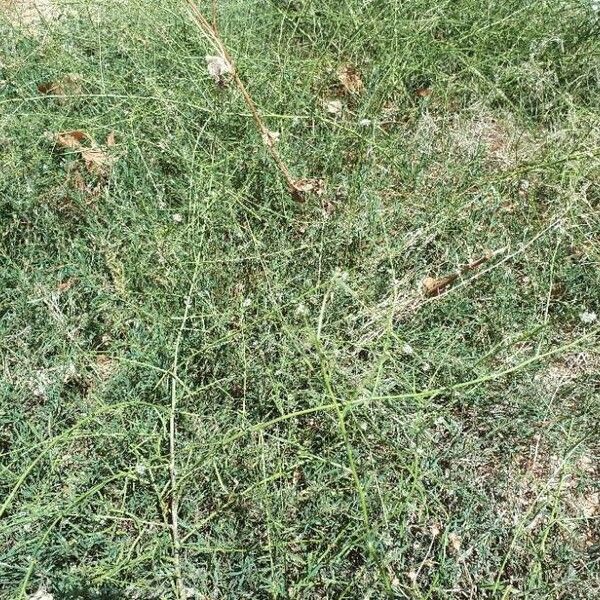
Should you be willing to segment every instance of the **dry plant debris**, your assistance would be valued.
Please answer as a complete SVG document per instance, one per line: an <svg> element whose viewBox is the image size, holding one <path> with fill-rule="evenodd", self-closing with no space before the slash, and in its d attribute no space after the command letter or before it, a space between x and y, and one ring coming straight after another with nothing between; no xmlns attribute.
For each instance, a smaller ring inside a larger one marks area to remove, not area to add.
<svg viewBox="0 0 600 600"><path fill-rule="evenodd" d="M208 73L215 82L220 85L226 85L228 80L228 76L232 74L233 68L229 61L222 56L218 55L208 55L205 57Z"/></svg>
<svg viewBox="0 0 600 600"><path fill-rule="evenodd" d="M415 90L415 94L419 97L424 98L431 96L432 92L433 92L432 88L428 87L420 87Z"/></svg>
<svg viewBox="0 0 600 600"><path fill-rule="evenodd" d="M466 273L475 269L492 258L504 252L505 248L493 252L489 251L477 260L473 261L462 267L455 272L445 276L439 277L434 277L428 276L423 280L422 285L425 295L430 297L438 295L445 291L451 285L461 276Z"/></svg>
<svg viewBox="0 0 600 600"><path fill-rule="evenodd" d="M105 150L98 146L92 137L84 131L78 130L57 133L54 137L56 147L65 150L71 150L79 153L89 173L99 177L105 177L109 174L114 162L114 157L109 155ZM114 132L110 132L106 141L106 146L110 147L115 145L115 139Z"/></svg>
<svg viewBox="0 0 600 600"><path fill-rule="evenodd" d="M21 27L34 35L41 24L45 22L50 22L55 20L61 15L57 5L50 0L0 0L0 13L4 14L10 22Z"/></svg>
<svg viewBox="0 0 600 600"><path fill-rule="evenodd" d="M63 104L67 102L68 98L81 94L82 88L81 84L82 80L81 76L74 74L70 74L53 81L47 81L40 83L37 87L38 91L42 94L56 97L56 102Z"/></svg>
<svg viewBox="0 0 600 600"><path fill-rule="evenodd" d="M358 94L362 92L364 88L364 84L359 72L353 65L347 64L340 67L337 72L337 77L345 92L351 94Z"/></svg>
<svg viewBox="0 0 600 600"><path fill-rule="evenodd" d="M192 0L185 0L194 21L202 34L215 50L216 54L206 56L207 68L209 73L218 85L222 85L226 83L225 77L230 77L239 91L255 122L264 145L285 181L292 198L301 202L306 194L316 190L316 186L308 186L303 183L309 180L295 178L281 156L277 148L273 134L266 124L256 104L239 74L235 63L223 41L215 22L210 22Z"/></svg>
<svg viewBox="0 0 600 600"><path fill-rule="evenodd" d="M324 107L326 112L334 116L337 116L341 114L343 109L343 105L341 101L337 99L324 100Z"/></svg>

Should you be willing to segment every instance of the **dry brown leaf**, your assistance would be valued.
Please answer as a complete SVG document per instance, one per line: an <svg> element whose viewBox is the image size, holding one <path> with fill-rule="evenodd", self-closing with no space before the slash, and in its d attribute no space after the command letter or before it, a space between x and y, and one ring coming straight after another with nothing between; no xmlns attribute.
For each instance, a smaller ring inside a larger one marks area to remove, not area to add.
<svg viewBox="0 0 600 600"><path fill-rule="evenodd" d="M43 94L49 95L59 93L56 91L60 88L56 82L43 82L37 86L38 91Z"/></svg>
<svg viewBox="0 0 600 600"><path fill-rule="evenodd" d="M109 147L114 147L116 144L116 140L115 133L116 132L112 131L107 135L106 141L106 145Z"/></svg>
<svg viewBox="0 0 600 600"><path fill-rule="evenodd" d="M63 293L69 290L76 283L76 279L74 278L68 278L68 279L58 285L57 290L59 293Z"/></svg>
<svg viewBox="0 0 600 600"><path fill-rule="evenodd" d="M55 81L48 81L40 83L37 88L40 93L47 95L58 96L57 101L64 103L69 96L75 96L81 94L81 76L71 74L63 77Z"/></svg>
<svg viewBox="0 0 600 600"><path fill-rule="evenodd" d="M99 176L105 176L108 174L113 163L113 158L111 157L99 148L91 148L89 149L84 149L81 154L86 166L86 167L91 174Z"/></svg>
<svg viewBox="0 0 600 600"><path fill-rule="evenodd" d="M462 539L459 535L454 532L452 532L448 534L448 540L452 549L456 552L460 551Z"/></svg>
<svg viewBox="0 0 600 600"><path fill-rule="evenodd" d="M75 130L56 134L55 139L56 145L61 148L80 152L82 158L88 171L92 174L101 177L108 175L114 159L103 150L95 145L93 138L83 131L79 130Z"/></svg>
<svg viewBox="0 0 600 600"><path fill-rule="evenodd" d="M314 194L320 197L324 192L324 181L321 179L298 179L293 182L293 189L292 191L295 199L300 201L304 200L305 195L310 194Z"/></svg>
<svg viewBox="0 0 600 600"><path fill-rule="evenodd" d="M343 65L338 69L337 74L338 79L347 93L356 94L362 92L364 85L361 77L357 69L351 65Z"/></svg>
<svg viewBox="0 0 600 600"><path fill-rule="evenodd" d="M432 88L428 87L421 87L415 90L415 94L419 97L423 98L428 97L432 94Z"/></svg>
<svg viewBox="0 0 600 600"><path fill-rule="evenodd" d="M83 143L91 141L90 136L83 131L79 130L75 130L73 131L65 132L56 134L56 138L55 138L57 146L63 149L70 149L77 150L81 149Z"/></svg>
<svg viewBox="0 0 600 600"><path fill-rule="evenodd" d="M428 276L423 280L422 284L425 295L429 296L433 296L438 294L442 292L445 288L456 280L459 274L453 274L445 277L436 278Z"/></svg>
<svg viewBox="0 0 600 600"><path fill-rule="evenodd" d="M426 296L435 296L441 294L445 289L456 281L463 274L475 269L492 258L504 252L507 248L502 248L493 252L489 251L485 253L482 257L467 264L460 268L458 271L443 277L436 278L428 276L423 280L422 284L423 290Z"/></svg>

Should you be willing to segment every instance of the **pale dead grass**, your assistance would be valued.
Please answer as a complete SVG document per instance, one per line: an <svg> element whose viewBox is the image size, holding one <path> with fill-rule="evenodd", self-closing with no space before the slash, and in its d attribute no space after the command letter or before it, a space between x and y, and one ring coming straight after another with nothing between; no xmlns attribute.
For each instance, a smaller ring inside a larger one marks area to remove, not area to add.
<svg viewBox="0 0 600 600"><path fill-rule="evenodd" d="M513 119L505 115L496 115L484 110L474 110L471 115L463 115L457 116L451 127L451 133L450 140L456 151L473 159L480 156L492 167L502 170L514 168L521 162L531 160L535 153L537 145L529 134L525 133Z"/></svg>
<svg viewBox="0 0 600 600"><path fill-rule="evenodd" d="M61 12L57 6L50 0L0 0L0 11L13 25L20 26L33 31L44 22L54 21L59 18Z"/></svg>
<svg viewBox="0 0 600 600"><path fill-rule="evenodd" d="M600 372L600 358L588 352L569 353L568 354L553 362L542 372L536 377L537 381L542 389L547 390L556 390L567 384L574 382L580 377Z"/></svg>
<svg viewBox="0 0 600 600"><path fill-rule="evenodd" d="M491 168L502 169L514 168L518 163L532 159L541 145L540 141L534 139L530 132L526 132L510 115L493 113L478 105L473 105L468 111L452 117L438 117L430 113L424 113L416 124L414 133L415 149L422 156L438 156L443 159L443 163L447 168L448 156L452 160L466 157L470 160L481 159ZM439 165L435 165L434 176L439 180Z"/></svg>

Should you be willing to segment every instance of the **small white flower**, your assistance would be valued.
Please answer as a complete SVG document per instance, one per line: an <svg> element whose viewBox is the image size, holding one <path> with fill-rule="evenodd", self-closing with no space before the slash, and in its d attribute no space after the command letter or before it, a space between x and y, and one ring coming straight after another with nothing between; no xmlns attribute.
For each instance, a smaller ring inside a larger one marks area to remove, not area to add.
<svg viewBox="0 0 600 600"><path fill-rule="evenodd" d="M247 298L243 301L242 306L245 308L247 308L251 306L252 302L253 301L249 298Z"/></svg>
<svg viewBox="0 0 600 600"><path fill-rule="evenodd" d="M530 186L530 182L526 179L522 179L519 183L518 187L518 191L519 195L524 196L526 195L528 191Z"/></svg>
<svg viewBox="0 0 600 600"><path fill-rule="evenodd" d="M179 224L183 222L183 217L180 213L176 213L172 215L172 219L175 223Z"/></svg>
<svg viewBox="0 0 600 600"><path fill-rule="evenodd" d="M414 350L410 344L406 343L405 343L402 348L402 351L404 355L410 356L414 354Z"/></svg>
<svg viewBox="0 0 600 600"><path fill-rule="evenodd" d="M368 127L372 125L372 120L367 118L364 118L359 121L359 125L362 127Z"/></svg>
<svg viewBox="0 0 600 600"><path fill-rule="evenodd" d="M138 463L135 467L135 471L138 476L140 477L144 477L146 473L146 467L144 464Z"/></svg>
<svg viewBox="0 0 600 600"><path fill-rule="evenodd" d="M600 0L592 0L591 3L591 7L594 12L599 13L600 13Z"/></svg>
<svg viewBox="0 0 600 600"><path fill-rule="evenodd" d="M595 312L591 311L584 311L579 314L580 319L582 323L588 325L594 323L597 319L597 315Z"/></svg>

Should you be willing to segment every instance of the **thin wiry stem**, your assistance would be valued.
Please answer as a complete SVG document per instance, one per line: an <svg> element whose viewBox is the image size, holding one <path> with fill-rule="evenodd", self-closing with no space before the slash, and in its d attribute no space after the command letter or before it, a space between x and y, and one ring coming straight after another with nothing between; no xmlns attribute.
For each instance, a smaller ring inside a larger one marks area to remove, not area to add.
<svg viewBox="0 0 600 600"><path fill-rule="evenodd" d="M458 391L471 389L488 382L498 380L506 376L520 371L533 364L538 363L549 357L564 353L600 333L600 325L580 336L573 341L543 353L536 352L533 356L509 368L497 371L469 380L445 386L398 394L364 396L344 401L344 409L350 409L361 406L367 406L379 402L389 402L401 400L431 400L444 394L448 395ZM317 413L335 411L339 405L339 398L334 401L286 413L272 419L260 422L215 440L211 446L227 446L250 434L265 430L275 425L309 415ZM189 471L184 475L184 479L189 479L197 473L197 467ZM186 540L194 533L198 531L196 527L189 533L185 535Z"/></svg>
<svg viewBox="0 0 600 600"><path fill-rule="evenodd" d="M345 446L348 462L348 467L351 472L359 503L365 531L367 550L372 560L379 568L384 584L389 591L391 591L390 581L387 573L383 567L382 563L373 543L373 529L371 525L365 489L359 476L353 449L347 429L345 416L347 404L339 400L333 389L330 374L326 366L326 357L321 342L321 335L327 301L333 297L333 286L330 286L324 296L319 318L315 342L320 359L322 376L326 391L335 407L340 435Z"/></svg>
<svg viewBox="0 0 600 600"><path fill-rule="evenodd" d="M170 484L170 493L169 510L171 518L171 531L173 548L174 575L177 597L178 599L184 600L185 598L181 565L181 545L179 533L178 514L178 497L176 488L177 484L177 478L175 458L176 454L176 398L177 394L176 385L176 379L172 377L171 384L171 408L169 426L169 462Z"/></svg>
<svg viewBox="0 0 600 600"><path fill-rule="evenodd" d="M186 596L183 580L181 564L181 542L178 517L179 511L179 499L177 486L176 449L177 399L178 391L177 387L180 380L177 373L179 364L179 353L184 330L187 323L192 302L192 296L197 278L200 262L198 257L188 293L185 300L185 307L175 344L173 363L170 371L171 375L170 396L171 402L169 420L169 509L171 520L171 532L173 548L174 577L177 599L185 600Z"/></svg>

